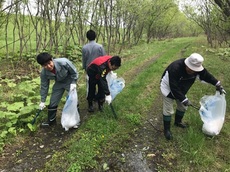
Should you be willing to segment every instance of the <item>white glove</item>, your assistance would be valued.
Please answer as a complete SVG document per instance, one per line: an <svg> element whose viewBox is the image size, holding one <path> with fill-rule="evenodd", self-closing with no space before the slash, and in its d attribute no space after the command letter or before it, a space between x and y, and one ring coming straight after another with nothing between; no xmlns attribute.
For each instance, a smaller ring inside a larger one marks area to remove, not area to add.
<svg viewBox="0 0 230 172"><path fill-rule="evenodd" d="M76 90L76 84L70 84L70 91L74 90L75 88Z"/></svg>
<svg viewBox="0 0 230 172"><path fill-rule="evenodd" d="M111 95L109 95L105 97L105 102L109 104L112 102L112 98Z"/></svg>
<svg viewBox="0 0 230 172"><path fill-rule="evenodd" d="M45 108L45 102L41 102L39 105L39 109L42 110Z"/></svg>

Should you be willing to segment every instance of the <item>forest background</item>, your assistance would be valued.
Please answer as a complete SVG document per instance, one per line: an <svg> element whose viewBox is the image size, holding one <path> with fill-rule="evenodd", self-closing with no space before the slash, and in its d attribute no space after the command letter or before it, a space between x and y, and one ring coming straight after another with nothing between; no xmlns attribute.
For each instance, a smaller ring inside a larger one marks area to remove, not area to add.
<svg viewBox="0 0 230 172"><path fill-rule="evenodd" d="M144 41L148 43L155 40L161 40L169 38L192 36L196 36L202 33L206 34L208 42L211 46L218 46L228 42L229 38L229 2L224 0L187 1L163 0L165 1L155 0L130 1L128 0L92 0L88 1L84 0L75 1L67 0L50 0L52 1L28 0L24 1L20 0L9 0L5 1L1 1L1 14L0 18L2 35L1 36L1 52L6 59L17 54L20 59L28 55L31 56L45 50L51 51L55 54L73 56L74 52L78 52L80 47L87 42L85 35L86 31L90 28L94 29L98 34L97 38L105 47L107 53L114 52L120 54L123 48L130 47Z"/></svg>

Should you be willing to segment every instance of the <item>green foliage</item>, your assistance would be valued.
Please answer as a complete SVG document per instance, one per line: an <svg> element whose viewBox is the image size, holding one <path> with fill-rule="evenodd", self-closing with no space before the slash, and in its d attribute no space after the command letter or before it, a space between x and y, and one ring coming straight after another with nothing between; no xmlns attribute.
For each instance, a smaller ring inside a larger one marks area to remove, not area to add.
<svg viewBox="0 0 230 172"><path fill-rule="evenodd" d="M49 171L60 168L57 164L61 157L66 157L66 164L63 166L70 166L69 171L93 169L100 171L107 167L102 162L102 164L94 160L103 157L105 152L117 152L121 151L120 145L125 146L126 142L142 123L146 115L152 104L152 99L154 99L157 94L156 89L150 89L153 88L157 88L159 83L160 77L159 73L163 72L164 66L161 65L165 63L171 58L177 55L178 51L188 44L188 40L191 41L191 39L186 40L182 39L177 41L162 41L164 42L149 45L145 44L139 47L134 47L132 51L132 56L127 57L122 66L118 71L117 69L118 76L123 76L129 70L140 70L135 78L132 76L125 88L116 98L113 104L114 108L118 115L118 120L114 120L111 110L108 106L105 106L104 113L97 113L87 120L87 124L83 125L79 128L77 133L72 140L64 145L69 149L68 153L65 152L56 154L56 158L46 165L46 170ZM148 65L140 69L140 67L154 56L156 56L163 51L165 51L161 58L158 60L149 62ZM79 95L86 93L84 89L82 94L80 91ZM56 164L56 167L52 166L49 164Z"/></svg>
<svg viewBox="0 0 230 172"><path fill-rule="evenodd" d="M31 80L30 78L26 79L19 83L14 79L2 79L0 82L5 85L7 85L8 86L4 88L7 90L7 94L2 94L0 106L1 111L0 112L0 121L1 125L0 127L2 132L0 133L1 137L0 144L3 146L5 142L7 137L13 137L18 133L20 133L28 131L36 131L37 128L36 125L32 125L30 124L33 118L33 113L35 116L35 111L38 105L37 105L40 100L39 92L40 82L40 78L38 77L36 78Z"/></svg>
<svg viewBox="0 0 230 172"><path fill-rule="evenodd" d="M66 53L65 53L67 58L74 62L78 62L78 63L80 62L82 57L82 52L81 54L82 47L78 45L73 45L75 46L70 46L66 47Z"/></svg>
<svg viewBox="0 0 230 172"><path fill-rule="evenodd" d="M139 114L128 114L126 115L125 116L126 120L132 123L132 125L140 125L141 123L141 115Z"/></svg>
<svg viewBox="0 0 230 172"><path fill-rule="evenodd" d="M205 58L204 64L216 77L220 79L227 93L230 92L230 78L228 76L229 70L228 57L218 56L222 51L207 48L203 38L199 39L195 38L180 38L180 39L160 41L149 44L144 43L133 48L124 53L122 65L120 69L116 71L119 76L124 76L127 82L125 88L116 98L113 103L114 108L118 115L118 120L114 120L110 107L106 105L103 113L96 113L88 118L72 136L74 136L63 144L63 151L55 153L45 166L45 171L59 171L64 168L67 171L103 171L110 170L105 157L109 157L116 154L121 154L125 146L129 145L129 141L136 130L142 126L147 114L152 110L153 118L159 118L160 114L155 114L155 109L151 109L153 102L158 101L159 89L159 83L162 73L169 63L181 57L186 57L193 52L200 52ZM204 136L201 130L202 124L198 112L189 108L184 119L190 122L190 126L187 130L183 130L173 128L174 140L171 142L166 142L163 137L159 138L159 150L167 165L163 166L157 165L158 171L223 171L229 169L229 163L223 159L230 159L229 150L229 123L225 124L219 136L211 138ZM36 108L39 101L39 78L37 78L17 83L15 87L7 87L7 94L3 94L1 98L0 109L0 126L1 130L0 137L0 151L1 151L7 138L19 133L29 131L36 132L37 129L36 124L32 126L31 122L36 113ZM188 94L188 96L192 102L198 102L201 97L206 94L211 94L215 91L215 87L210 87L196 82ZM85 99L85 85L80 83L78 92L80 100ZM0 84L14 83L14 80L1 80ZM226 121L229 120L229 107L227 107ZM133 76L127 76L127 71L132 71ZM76 60L76 65L81 66ZM125 159L120 158L123 163ZM226 95L227 103L229 98ZM152 57L156 57L155 61ZM176 165L172 164L176 161ZM224 52L229 50L222 50ZM76 55L70 55L71 57Z"/></svg>

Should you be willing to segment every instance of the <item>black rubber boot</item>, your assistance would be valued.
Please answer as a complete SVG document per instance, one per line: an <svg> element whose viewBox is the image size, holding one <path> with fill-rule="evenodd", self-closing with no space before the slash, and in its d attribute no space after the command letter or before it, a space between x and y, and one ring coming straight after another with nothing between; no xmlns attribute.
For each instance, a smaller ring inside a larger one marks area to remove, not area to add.
<svg viewBox="0 0 230 172"><path fill-rule="evenodd" d="M182 122L183 117L185 112L182 112L178 110L176 110L175 119L174 125L181 128L187 128L187 125L183 123Z"/></svg>
<svg viewBox="0 0 230 172"><path fill-rule="evenodd" d="M99 111L103 112L103 105L105 100L103 98L102 100L98 100L98 107Z"/></svg>
<svg viewBox="0 0 230 172"><path fill-rule="evenodd" d="M88 101L88 112L94 112L93 102L92 101Z"/></svg>
<svg viewBox="0 0 230 172"><path fill-rule="evenodd" d="M172 134L170 130L170 126L171 116L167 116L163 115L164 130L164 135L167 140L172 140L173 138Z"/></svg>
<svg viewBox="0 0 230 172"><path fill-rule="evenodd" d="M57 106L53 107L48 106L48 120L47 121L42 123L41 126L44 127L50 127L48 126L56 125L56 118Z"/></svg>

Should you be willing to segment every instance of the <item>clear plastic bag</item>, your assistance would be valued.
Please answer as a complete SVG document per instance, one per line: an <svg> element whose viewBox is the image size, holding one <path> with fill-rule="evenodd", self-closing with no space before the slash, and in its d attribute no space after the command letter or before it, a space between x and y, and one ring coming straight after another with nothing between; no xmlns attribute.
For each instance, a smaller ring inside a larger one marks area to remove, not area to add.
<svg viewBox="0 0 230 172"><path fill-rule="evenodd" d="M223 126L224 120L225 120L226 106L225 94L219 95L221 94L217 91L215 95L211 95L207 96L207 95L201 98L200 103L201 107L199 111L201 118L201 120L203 121L202 132L210 136L214 136L219 134Z"/></svg>
<svg viewBox="0 0 230 172"><path fill-rule="evenodd" d="M76 128L77 128L80 123L80 118L77 106L78 104L78 98L77 93L75 88L74 90L70 91L67 99L62 112L61 121L62 126L66 131L70 130L68 129L73 127Z"/></svg>
<svg viewBox="0 0 230 172"><path fill-rule="evenodd" d="M111 97L112 97L112 100L114 100L114 99L117 95L117 94L121 92L125 86L125 81L124 79L120 77L121 78L117 78L117 74L111 71L111 72L107 74L106 78L108 83L109 88Z"/></svg>

